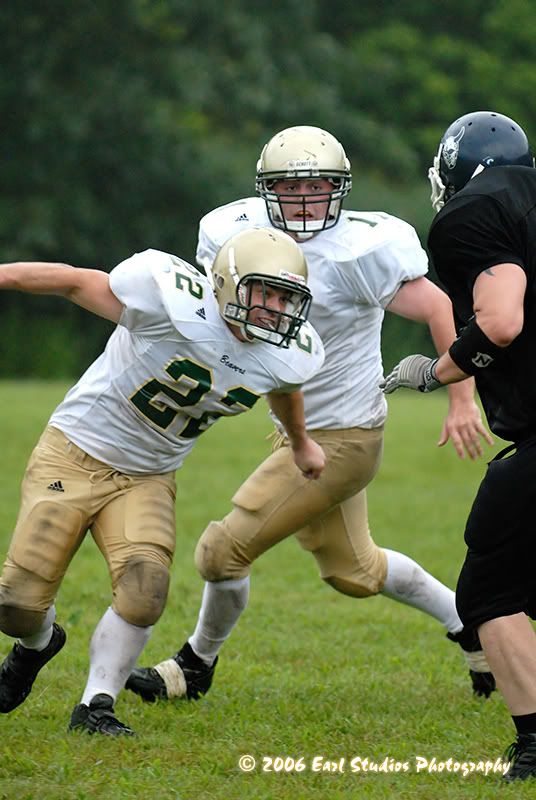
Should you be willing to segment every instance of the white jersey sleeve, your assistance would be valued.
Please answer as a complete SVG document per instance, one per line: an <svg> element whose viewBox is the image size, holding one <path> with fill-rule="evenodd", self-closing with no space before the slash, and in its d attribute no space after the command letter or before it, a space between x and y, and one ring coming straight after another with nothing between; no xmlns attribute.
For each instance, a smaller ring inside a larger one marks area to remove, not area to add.
<svg viewBox="0 0 536 800"><path fill-rule="evenodd" d="M414 228L403 220L378 212L346 212L346 219L349 224L347 229L351 237L359 241L355 249L357 256L351 259L351 269L345 270L348 280L348 288L355 296L368 304L386 308L393 299L403 283L425 275L428 270L428 259ZM363 225L368 229L365 236L356 234Z"/></svg>
<svg viewBox="0 0 536 800"><path fill-rule="evenodd" d="M299 389L319 371L324 362L325 354L322 342L318 334L310 324L307 322L302 325L296 339L291 341L289 348L276 348L272 345L266 345L272 349L266 352L277 359L277 370L272 368L274 382L277 382L277 387L273 390L280 393L289 393ZM269 368L265 355L264 365Z"/></svg>
<svg viewBox="0 0 536 800"><path fill-rule="evenodd" d="M155 268L161 268L165 261L171 257L164 253L153 249L136 254L117 265L110 274L110 288L124 307L119 323L130 331L151 338L160 338L169 327L168 315L166 311L159 286L157 282Z"/></svg>

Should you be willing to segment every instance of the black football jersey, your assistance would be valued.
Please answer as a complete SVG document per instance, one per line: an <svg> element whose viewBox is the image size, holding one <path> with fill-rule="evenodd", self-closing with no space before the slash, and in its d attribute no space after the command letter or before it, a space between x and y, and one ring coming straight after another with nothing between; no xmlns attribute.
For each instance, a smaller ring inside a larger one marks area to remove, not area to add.
<svg viewBox="0 0 536 800"><path fill-rule="evenodd" d="M480 370L475 377L479 394L491 429L498 436L509 441L518 441L536 432L536 169L516 166L487 168L449 200L433 221L428 240L430 255L439 278L452 300L457 329L461 330L473 316L473 285L481 271L502 263L515 263L526 272L527 284L524 307L524 326L520 335L487 367Z"/></svg>

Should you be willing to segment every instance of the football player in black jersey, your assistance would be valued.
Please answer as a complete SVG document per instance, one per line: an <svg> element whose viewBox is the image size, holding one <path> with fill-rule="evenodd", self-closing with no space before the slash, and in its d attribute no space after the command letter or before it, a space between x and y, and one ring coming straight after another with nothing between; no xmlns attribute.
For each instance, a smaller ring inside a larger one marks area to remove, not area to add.
<svg viewBox="0 0 536 800"><path fill-rule="evenodd" d="M465 540L468 548L457 586L457 609L465 626L477 627L484 652L514 721L518 737L509 750L510 768L504 777L507 782L536 776L536 635L528 617L536 618L536 541L533 504L536 494L536 362L534 351L536 339L536 170L526 134L516 122L498 113L481 111L458 118L445 132L429 175L432 185L432 202L438 213L431 226L428 242L433 263L455 309L458 338L438 360L414 354L402 360L382 384L387 394L402 386L426 392L474 375L489 426L497 436L511 443L489 464L466 523Z"/></svg>

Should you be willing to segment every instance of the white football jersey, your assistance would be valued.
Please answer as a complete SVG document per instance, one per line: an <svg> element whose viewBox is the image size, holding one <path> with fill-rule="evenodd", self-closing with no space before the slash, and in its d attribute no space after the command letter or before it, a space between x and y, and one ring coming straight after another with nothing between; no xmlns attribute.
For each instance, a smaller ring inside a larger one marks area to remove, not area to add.
<svg viewBox="0 0 536 800"><path fill-rule="evenodd" d="M337 225L299 243L307 260L309 274L308 283L314 297L309 319L323 341L325 352L324 367L303 386L308 429L341 429L355 427L373 428L381 425L386 417L387 405L379 386L383 373L381 354L381 330L385 309L404 282L423 276L428 271L428 260L415 231L409 224L386 213L343 211ZM200 222L197 261L207 269L213 261L217 251L226 239L245 228L271 225L262 198L246 198L210 211Z"/></svg>
<svg viewBox="0 0 536 800"><path fill-rule="evenodd" d="M53 413L49 424L62 430L69 439L92 456L126 474L151 474L169 472L179 467L195 443L196 437L222 416L236 415L251 408L260 396L273 391L288 392L296 389L323 365L323 349L319 337L309 324L303 325L298 338L285 350L263 341L239 342L222 318L209 281L192 266L174 256L156 250L147 250L120 263L110 274L111 289L124 306L119 325L111 336L104 352L88 369Z"/></svg>

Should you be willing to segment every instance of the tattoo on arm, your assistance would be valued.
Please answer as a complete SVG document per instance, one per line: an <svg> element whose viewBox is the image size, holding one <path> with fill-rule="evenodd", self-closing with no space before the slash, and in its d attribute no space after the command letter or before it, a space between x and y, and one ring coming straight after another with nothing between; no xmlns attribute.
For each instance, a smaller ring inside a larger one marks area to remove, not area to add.
<svg viewBox="0 0 536 800"><path fill-rule="evenodd" d="M485 273L491 276L495 276L494 275L492 268L488 268L484 270Z"/></svg>

